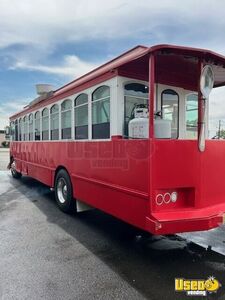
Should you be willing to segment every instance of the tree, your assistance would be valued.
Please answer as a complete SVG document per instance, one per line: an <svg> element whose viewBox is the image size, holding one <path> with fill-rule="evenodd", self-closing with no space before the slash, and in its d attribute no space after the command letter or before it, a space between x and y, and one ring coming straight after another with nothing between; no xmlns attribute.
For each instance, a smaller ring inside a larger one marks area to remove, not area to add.
<svg viewBox="0 0 225 300"><path fill-rule="evenodd" d="M221 129L217 131L216 136L215 138L220 139L225 139L225 130L223 129Z"/></svg>

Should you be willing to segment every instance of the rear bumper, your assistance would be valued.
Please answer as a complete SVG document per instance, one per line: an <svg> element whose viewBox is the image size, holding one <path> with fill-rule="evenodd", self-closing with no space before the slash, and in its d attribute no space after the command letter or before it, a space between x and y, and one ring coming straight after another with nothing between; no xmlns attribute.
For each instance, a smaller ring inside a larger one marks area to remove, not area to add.
<svg viewBox="0 0 225 300"><path fill-rule="evenodd" d="M204 209L196 209L184 211L156 213L154 213L150 216L146 216L146 230L154 234L171 234L185 232L200 231L212 229L220 226L225 223L225 204L216 207L212 207Z"/></svg>

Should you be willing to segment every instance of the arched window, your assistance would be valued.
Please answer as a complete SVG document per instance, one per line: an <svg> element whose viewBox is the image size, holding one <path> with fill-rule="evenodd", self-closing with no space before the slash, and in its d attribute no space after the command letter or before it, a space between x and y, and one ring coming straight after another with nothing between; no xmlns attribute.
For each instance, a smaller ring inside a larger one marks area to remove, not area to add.
<svg viewBox="0 0 225 300"><path fill-rule="evenodd" d="M22 141L22 133L23 135L22 130L22 118L20 118L19 121L19 129L18 127L19 131L18 129L19 133L19 141Z"/></svg>
<svg viewBox="0 0 225 300"><path fill-rule="evenodd" d="M71 116L72 104L72 100L68 99L66 101L65 99L61 105L61 121L62 135L62 139L71 139L71 129L72 121Z"/></svg>
<svg viewBox="0 0 225 300"><path fill-rule="evenodd" d="M49 112L48 108L44 108L46 109L43 109L42 114L42 140L49 140Z"/></svg>
<svg viewBox="0 0 225 300"><path fill-rule="evenodd" d="M179 134L179 97L177 93L173 90L169 89L163 91L161 96L162 114L162 118L165 119L170 120L171 122L172 133L171 136L173 138L178 138Z"/></svg>
<svg viewBox="0 0 225 300"><path fill-rule="evenodd" d="M15 141L18 141L19 140L18 129L18 120L15 120Z"/></svg>
<svg viewBox="0 0 225 300"><path fill-rule="evenodd" d="M59 106L56 104L52 106L50 110L51 126L51 140L58 140L59 138Z"/></svg>
<svg viewBox="0 0 225 300"><path fill-rule="evenodd" d="M75 139L88 139L88 95L84 93L81 93L74 101L74 110L75 130Z"/></svg>
<svg viewBox="0 0 225 300"><path fill-rule="evenodd" d="M23 121L23 140L26 141L28 140L28 116L24 116Z"/></svg>
<svg viewBox="0 0 225 300"><path fill-rule="evenodd" d="M14 140L15 142L15 123L16 122L12 121L10 123L10 134L13 142Z"/></svg>
<svg viewBox="0 0 225 300"><path fill-rule="evenodd" d="M25 127L25 123L26 121L24 116L22 119L21 127L22 135L22 141L25 141L25 130L26 132Z"/></svg>
<svg viewBox="0 0 225 300"><path fill-rule="evenodd" d="M196 93L192 93L192 94L187 95L186 100L186 138L189 139L197 139L198 131L198 96Z"/></svg>
<svg viewBox="0 0 225 300"><path fill-rule="evenodd" d="M92 95L92 138L95 139L106 139L110 137L110 88L107 86L101 86L94 91Z"/></svg>
<svg viewBox="0 0 225 300"><path fill-rule="evenodd" d="M128 125L130 120L133 119L133 114L135 106L141 104L148 106L148 95L149 91L148 86L147 86L143 84L133 82L133 83L126 84L124 87L124 136L128 138Z"/></svg>
<svg viewBox="0 0 225 300"><path fill-rule="evenodd" d="M40 131L40 113L38 110L35 114L35 140L40 140L41 136Z"/></svg>
<svg viewBox="0 0 225 300"><path fill-rule="evenodd" d="M32 112L29 116L29 140L32 141L33 139L33 116Z"/></svg>

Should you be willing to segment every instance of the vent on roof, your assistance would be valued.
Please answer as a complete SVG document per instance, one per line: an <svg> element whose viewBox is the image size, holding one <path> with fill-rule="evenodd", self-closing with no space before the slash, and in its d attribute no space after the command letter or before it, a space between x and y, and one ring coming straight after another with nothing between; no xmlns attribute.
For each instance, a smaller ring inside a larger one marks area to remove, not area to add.
<svg viewBox="0 0 225 300"><path fill-rule="evenodd" d="M37 94L41 96L48 93L53 91L54 89L52 85L48 84L37 84L36 87Z"/></svg>
<svg viewBox="0 0 225 300"><path fill-rule="evenodd" d="M38 84L36 85L36 89L38 96L38 97L31 101L28 105L30 107L48 98L52 96L54 92L54 87L52 85L46 84Z"/></svg>

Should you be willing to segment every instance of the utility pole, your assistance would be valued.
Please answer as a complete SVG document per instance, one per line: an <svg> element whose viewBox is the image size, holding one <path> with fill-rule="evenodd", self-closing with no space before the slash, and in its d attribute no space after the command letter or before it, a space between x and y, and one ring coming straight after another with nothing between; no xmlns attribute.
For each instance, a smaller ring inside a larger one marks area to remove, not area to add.
<svg viewBox="0 0 225 300"><path fill-rule="evenodd" d="M219 124L218 135L218 139L220 139L221 135L221 120L219 120Z"/></svg>

